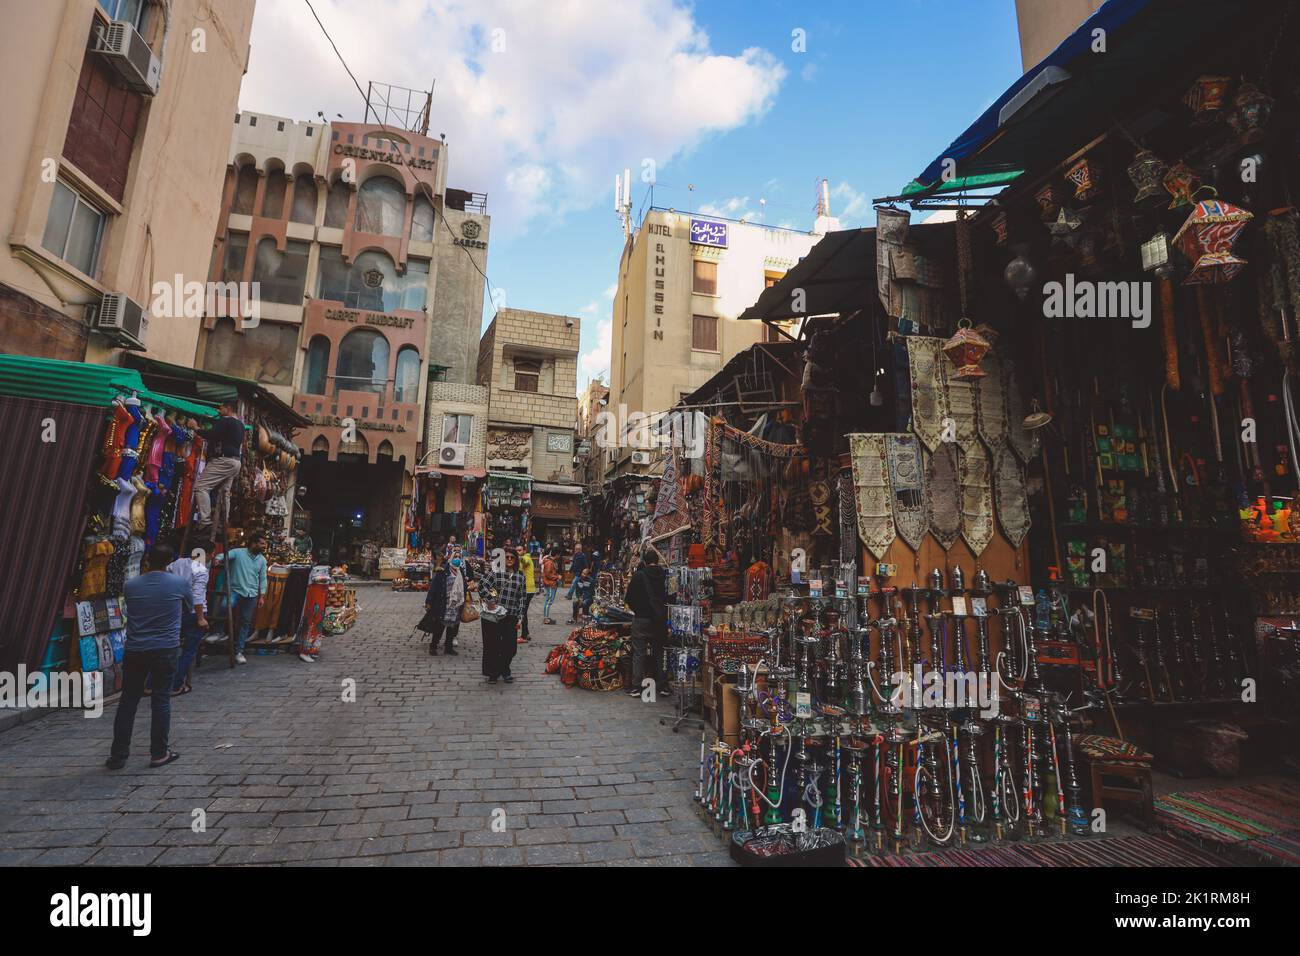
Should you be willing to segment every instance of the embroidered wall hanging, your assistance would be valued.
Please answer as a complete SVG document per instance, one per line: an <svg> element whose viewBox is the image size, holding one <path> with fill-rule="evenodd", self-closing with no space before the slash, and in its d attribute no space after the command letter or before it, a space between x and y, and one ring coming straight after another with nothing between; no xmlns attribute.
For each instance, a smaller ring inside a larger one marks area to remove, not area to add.
<svg viewBox="0 0 1300 956"><path fill-rule="evenodd" d="M948 414L953 423L955 440L964 453L977 440L975 380L967 379L955 379L950 376L957 370L946 357L942 361L942 379Z"/></svg>
<svg viewBox="0 0 1300 956"><path fill-rule="evenodd" d="M882 559L895 538L889 472L885 449L885 436L877 434L849 434L849 439L856 499L856 512L859 537L877 559Z"/></svg>
<svg viewBox="0 0 1300 956"><path fill-rule="evenodd" d="M943 419L949 415L942 379L941 363L946 361L941 352L942 339L931 337L909 336L906 338L911 381L912 415L912 429L929 451L934 452L942 441Z"/></svg>
<svg viewBox="0 0 1300 956"><path fill-rule="evenodd" d="M975 389L978 434L990 451L995 454L1007 445L1007 420L1002 362L996 352L990 351L982 361L987 375L976 380Z"/></svg>
<svg viewBox="0 0 1300 956"><path fill-rule="evenodd" d="M980 555L994 535L993 495L988 452L979 443L962 450L959 470L961 489L961 535L975 556Z"/></svg>
<svg viewBox="0 0 1300 956"><path fill-rule="evenodd" d="M1009 444L1022 463L1026 463L1038 453L1038 435L1023 428L1025 408L1016 377L1014 363L1009 360L1003 363L1004 375L1004 390L1007 421L1007 436Z"/></svg>
<svg viewBox="0 0 1300 956"><path fill-rule="evenodd" d="M961 505L961 490L959 481L956 446L952 443L944 443L928 457L924 492L929 514L929 531L945 550L949 550L961 535L962 522Z"/></svg>
<svg viewBox="0 0 1300 956"><path fill-rule="evenodd" d="M1003 449L996 457L994 467L994 490L998 523L1004 535L1013 547L1019 547L1031 526L1031 519L1023 467L1010 449Z"/></svg>
<svg viewBox="0 0 1300 956"><path fill-rule="evenodd" d="M914 550L918 550L928 527L928 513L924 491L924 467L921 444L915 435L900 433L886 435L886 446L893 497L892 508L897 534Z"/></svg>

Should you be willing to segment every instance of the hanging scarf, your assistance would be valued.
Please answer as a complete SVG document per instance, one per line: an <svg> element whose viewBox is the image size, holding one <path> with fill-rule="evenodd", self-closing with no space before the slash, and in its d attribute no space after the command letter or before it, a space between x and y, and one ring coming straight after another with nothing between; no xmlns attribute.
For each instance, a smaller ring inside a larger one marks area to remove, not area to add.
<svg viewBox="0 0 1300 956"><path fill-rule="evenodd" d="M859 537L878 560L883 559L895 537L888 465L885 448L885 436L878 434L849 434L849 438L856 498L856 511Z"/></svg>
<svg viewBox="0 0 1300 956"><path fill-rule="evenodd" d="M950 415L942 379L942 364L945 360L941 352L942 340L938 338L917 336L907 336L907 343L911 385L912 413L912 429L929 451L935 451L942 441L944 421Z"/></svg>

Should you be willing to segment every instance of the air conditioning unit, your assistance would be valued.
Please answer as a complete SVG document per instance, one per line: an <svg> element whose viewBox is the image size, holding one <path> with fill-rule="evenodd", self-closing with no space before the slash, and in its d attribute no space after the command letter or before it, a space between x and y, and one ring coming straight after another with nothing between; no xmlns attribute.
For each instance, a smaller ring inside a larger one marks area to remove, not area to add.
<svg viewBox="0 0 1300 956"><path fill-rule="evenodd" d="M631 456L631 462L635 465L649 465L651 461L651 456L649 451L634 451Z"/></svg>
<svg viewBox="0 0 1300 956"><path fill-rule="evenodd" d="M466 463L468 451L468 445L462 444L444 444L440 447L439 458L440 465L464 467Z"/></svg>
<svg viewBox="0 0 1300 956"><path fill-rule="evenodd" d="M86 307L90 327L113 340L125 348L143 351L146 347L149 319L143 307L121 293L106 293L99 302Z"/></svg>
<svg viewBox="0 0 1300 956"><path fill-rule="evenodd" d="M96 49L104 56L123 81L126 86L136 92L151 96L156 95L160 86L161 63L131 23L123 21L112 21L108 26L100 30Z"/></svg>

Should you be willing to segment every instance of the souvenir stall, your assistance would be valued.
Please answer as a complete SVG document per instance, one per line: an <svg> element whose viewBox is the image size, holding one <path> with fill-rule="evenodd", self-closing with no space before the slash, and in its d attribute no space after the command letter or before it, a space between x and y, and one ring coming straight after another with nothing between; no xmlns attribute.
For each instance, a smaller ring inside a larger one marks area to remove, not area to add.
<svg viewBox="0 0 1300 956"><path fill-rule="evenodd" d="M518 544L524 540L529 527L532 497L530 476L505 472L490 472L486 480L483 505L486 516L487 548L503 547L506 540L511 540Z"/></svg>
<svg viewBox="0 0 1300 956"><path fill-rule="evenodd" d="M779 525L755 513L781 513L781 546L773 548L775 596L749 614L770 643L737 673L738 732L701 738L699 805L742 860L843 858L845 849L885 866L944 859L979 865L1091 865L1214 861L1194 841L1235 858L1285 859L1285 841L1270 841L1300 808L1300 787L1264 782L1155 797L1154 774L1242 776L1278 768L1292 751L1294 707L1260 696L1292 684L1261 669L1291 652L1291 510L1297 488L1293 331L1297 267L1294 69L1276 58L1281 10L1194 2L1171 22L1172 4L1107 5L993 106L899 197L881 201L876 230L830 235L741 318L791 320L794 288L807 294L801 331L797 462L790 485L765 504L761 475L775 457L756 418L712 426L702 479L699 544L736 553ZM1037 72L1058 65L1073 75L1023 122L1011 122ZM1090 38L1123 14L1126 56L1090 56ZM954 222L914 225L898 201L956 211ZM996 204L968 208L962 191L1006 185ZM1089 827L1098 808L1109 814L1104 836ZM1163 831L1160 837L1124 835L1126 827Z"/></svg>
<svg viewBox="0 0 1300 956"><path fill-rule="evenodd" d="M17 356L0 356L0 390L10 421L17 423L27 409L38 412L32 458L18 473L43 491L32 499L34 523L16 520L6 524L6 553L22 554L29 570L15 578L29 593L6 604L22 610L11 618L4 646L7 659L36 671L80 671L83 676L83 701L120 691L125 618L121 598L126 580L139 573L146 549L156 542L173 543L184 536L193 516L189 491L203 460L203 443L196 433L216 416L215 407L150 389L135 370ZM56 502L65 515L47 521L39 511L47 500ZM40 536L23 547L16 537L26 528ZM41 461L57 464L62 476L41 474ZM47 569L37 580L30 571L36 567ZM53 494L61 486L67 494Z"/></svg>

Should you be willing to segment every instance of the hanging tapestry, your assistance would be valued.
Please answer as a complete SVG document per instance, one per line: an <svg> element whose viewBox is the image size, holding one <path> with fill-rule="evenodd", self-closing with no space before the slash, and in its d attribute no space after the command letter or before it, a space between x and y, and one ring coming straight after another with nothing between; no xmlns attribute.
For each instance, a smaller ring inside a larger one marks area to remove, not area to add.
<svg viewBox="0 0 1300 956"><path fill-rule="evenodd" d="M859 560L860 551L857 534L857 523L853 476L851 467L840 470L836 481L837 490L839 527L840 559L841 564L852 562L856 566Z"/></svg>
<svg viewBox="0 0 1300 956"><path fill-rule="evenodd" d="M994 489L998 523L1009 542L1015 547L1019 547L1031 526L1031 520L1023 467L1009 448L998 452L995 462Z"/></svg>
<svg viewBox="0 0 1300 956"><path fill-rule="evenodd" d="M717 472L720 467L720 442L723 425L721 419L712 419L708 425L705 454L704 498L702 506L701 541L707 547L715 546L717 539L717 514L719 490Z"/></svg>
<svg viewBox="0 0 1300 956"><path fill-rule="evenodd" d="M818 460L812 470L812 479L809 485L809 496L813 509L814 523L813 534L828 537L835 535L835 527L833 520L832 485L827 479L827 468L824 460Z"/></svg>
<svg viewBox="0 0 1300 956"><path fill-rule="evenodd" d="M935 451L942 441L943 419L949 415L942 380L942 362L948 361L941 353L942 340L934 337L908 336L907 341L911 387L912 409L912 429L929 451Z"/></svg>
<svg viewBox="0 0 1300 956"><path fill-rule="evenodd" d="M668 457L659 487L655 511L650 531L651 541L658 541L690 527L690 522L686 515L679 485L679 459L675 449Z"/></svg>
<svg viewBox="0 0 1300 956"><path fill-rule="evenodd" d="M885 449L885 436L876 434L849 434L849 439L855 490L858 533L862 541L878 560L883 558L895 536L892 512L892 495L889 485L889 472Z"/></svg>
<svg viewBox="0 0 1300 956"><path fill-rule="evenodd" d="M956 446L952 443L944 443L928 458L924 492L929 514L929 531L945 550L949 550L961 535L962 518Z"/></svg>
<svg viewBox="0 0 1300 956"><path fill-rule="evenodd" d="M922 447L916 436L904 433L886 434L886 445L893 497L892 508L897 534L914 550L918 550L927 530L928 516L924 491Z"/></svg>
<svg viewBox="0 0 1300 956"><path fill-rule="evenodd" d="M1007 421L1002 366L1000 357L991 349L981 361L987 374L983 377L975 380L975 387L978 433L991 453L995 454L1007 444Z"/></svg>
<svg viewBox="0 0 1300 956"><path fill-rule="evenodd" d="M974 380L950 378L950 374L957 370L946 357L942 361L943 374L942 378L945 398L956 442L964 452L977 441L976 405Z"/></svg>
<svg viewBox="0 0 1300 956"><path fill-rule="evenodd" d="M1016 378L1014 362L1008 361L1003 364L1005 405L1008 424L1007 429L1008 442L1022 463L1026 463L1038 453L1038 435L1023 428L1025 413L1024 404Z"/></svg>
<svg viewBox="0 0 1300 956"><path fill-rule="evenodd" d="M979 556L987 546L994 533L993 493L988 452L980 444L976 443L962 450L959 470L961 489L961 534L975 556Z"/></svg>

